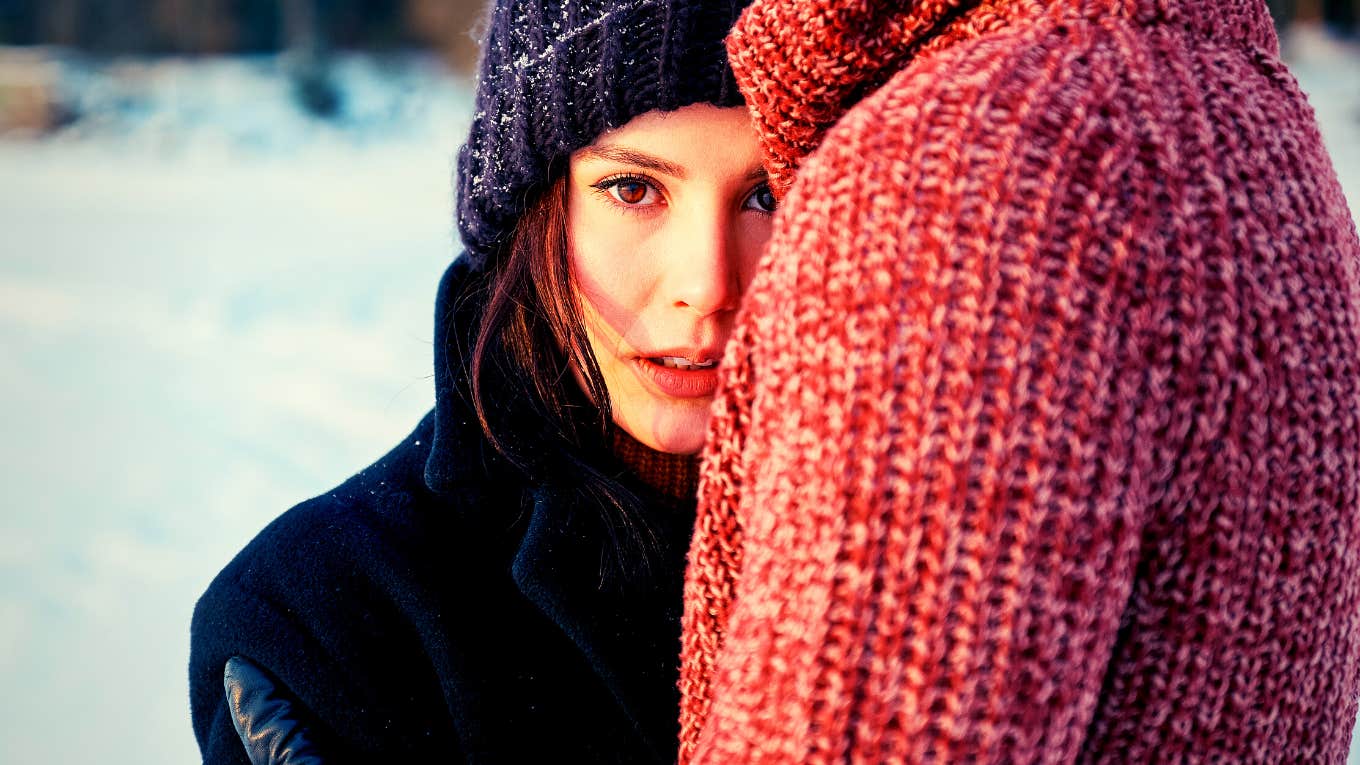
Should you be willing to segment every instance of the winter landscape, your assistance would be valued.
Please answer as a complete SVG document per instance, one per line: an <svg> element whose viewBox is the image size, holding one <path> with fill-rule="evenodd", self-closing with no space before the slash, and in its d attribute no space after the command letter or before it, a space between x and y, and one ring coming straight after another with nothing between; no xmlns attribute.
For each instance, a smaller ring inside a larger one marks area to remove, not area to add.
<svg viewBox="0 0 1360 765"><path fill-rule="evenodd" d="M0 764L83 762L157 764L196 761L187 703L188 624L195 599L230 555L287 506L325 490L377 457L409 430L432 403L431 332L434 286L456 249L450 179L471 106L470 84L450 77L431 58L342 58L335 73L343 104L336 120L315 120L296 109L276 56L124 63L116 71L70 59L49 64L81 118L43 137L0 138L0 471ZM1360 45L1335 41L1315 27L1299 27L1290 39L1291 65L1312 100L1353 209L1360 208Z"/></svg>

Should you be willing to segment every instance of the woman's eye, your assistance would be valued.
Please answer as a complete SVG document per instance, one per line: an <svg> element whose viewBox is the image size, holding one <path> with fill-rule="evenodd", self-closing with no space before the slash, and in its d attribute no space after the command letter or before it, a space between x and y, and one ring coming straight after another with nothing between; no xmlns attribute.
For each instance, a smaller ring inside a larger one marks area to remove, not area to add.
<svg viewBox="0 0 1360 765"><path fill-rule="evenodd" d="M772 191L767 183L762 183L748 196L745 207L767 213L773 213L777 206L777 201Z"/></svg>
<svg viewBox="0 0 1360 765"><path fill-rule="evenodd" d="M623 178L608 183L604 188L614 199L628 206L636 206L657 201L655 198L657 194L654 188L646 182L638 179Z"/></svg>

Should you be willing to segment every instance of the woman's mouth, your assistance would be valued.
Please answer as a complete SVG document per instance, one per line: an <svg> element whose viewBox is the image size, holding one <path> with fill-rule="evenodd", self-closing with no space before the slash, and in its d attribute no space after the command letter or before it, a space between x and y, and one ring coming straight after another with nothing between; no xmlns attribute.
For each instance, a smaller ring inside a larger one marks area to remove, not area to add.
<svg viewBox="0 0 1360 765"><path fill-rule="evenodd" d="M689 370L698 369L709 369L717 366L717 360L711 360L703 362L694 362L684 357L666 356L649 358L648 360L671 369Z"/></svg>
<svg viewBox="0 0 1360 765"><path fill-rule="evenodd" d="M638 357L634 363L643 378L665 395L676 398L704 398L713 396L718 386L718 361L714 359L702 361L676 356Z"/></svg>

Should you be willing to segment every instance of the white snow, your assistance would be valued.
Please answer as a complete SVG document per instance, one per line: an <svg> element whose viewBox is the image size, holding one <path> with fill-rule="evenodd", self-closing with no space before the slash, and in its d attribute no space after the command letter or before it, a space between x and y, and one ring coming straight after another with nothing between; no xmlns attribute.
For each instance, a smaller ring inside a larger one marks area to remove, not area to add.
<svg viewBox="0 0 1360 765"><path fill-rule="evenodd" d="M430 406L433 297L438 278L456 251L451 186L454 152L466 129L471 95L467 84L447 81L418 61L386 87L373 82L381 74L356 61L341 75L355 113L336 125L315 122L290 109L285 84L257 61L220 61L197 65L175 62L147 68L157 87L119 96L115 82L96 83L85 98L143 98L137 109L104 109L95 121L42 142L0 142L0 458L4 493L0 509L0 761L13 765L54 762L185 763L198 756L186 715L188 626L193 603L218 569L271 518L293 503L326 490L397 442Z"/></svg>
<svg viewBox="0 0 1360 765"><path fill-rule="evenodd" d="M0 570L0 758L9 765L58 762L185 763L198 758L188 721L186 673L189 619L194 600L230 556L282 509L327 489L375 458L408 432L433 401L430 373L433 298L438 277L456 250L451 185L454 155L473 110L469 85L442 78L430 62L345 60L339 73L348 111L339 124L319 123L296 113L272 58L133 64L117 78L76 63L65 67L63 85L92 118L42 141L0 141ZM1360 52L1304 29L1292 65L1312 99L1353 208L1360 202Z"/></svg>

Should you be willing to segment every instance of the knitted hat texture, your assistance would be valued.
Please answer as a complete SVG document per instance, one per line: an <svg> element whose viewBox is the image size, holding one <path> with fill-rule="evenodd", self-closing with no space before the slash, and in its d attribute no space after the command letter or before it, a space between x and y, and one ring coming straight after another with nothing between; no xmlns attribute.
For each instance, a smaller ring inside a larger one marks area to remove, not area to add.
<svg viewBox="0 0 1360 765"><path fill-rule="evenodd" d="M475 112L469 137L458 155L458 224L467 255L478 269L494 259L509 241L517 220L538 196L565 168L565 157L590 144L601 134L651 110L671 111L698 102L731 107L743 103L727 62L723 39L748 0L627 0L620 2L533 0L499 0L492 10L479 73Z"/></svg>

